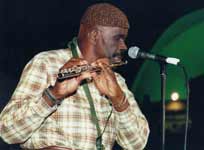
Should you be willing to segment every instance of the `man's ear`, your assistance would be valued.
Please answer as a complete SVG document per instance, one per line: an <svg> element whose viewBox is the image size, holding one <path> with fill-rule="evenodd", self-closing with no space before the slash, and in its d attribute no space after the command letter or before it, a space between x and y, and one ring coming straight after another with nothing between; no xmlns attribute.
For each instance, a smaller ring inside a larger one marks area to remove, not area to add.
<svg viewBox="0 0 204 150"><path fill-rule="evenodd" d="M90 42L94 45L96 44L99 37L99 33L97 29L92 29L88 34L88 38Z"/></svg>

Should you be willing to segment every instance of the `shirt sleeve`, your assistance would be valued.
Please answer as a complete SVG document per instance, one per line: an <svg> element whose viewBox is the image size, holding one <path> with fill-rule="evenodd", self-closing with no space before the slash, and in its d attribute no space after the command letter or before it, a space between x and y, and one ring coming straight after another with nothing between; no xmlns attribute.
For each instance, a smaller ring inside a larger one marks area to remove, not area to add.
<svg viewBox="0 0 204 150"><path fill-rule="evenodd" d="M132 93L128 89L124 79L120 76L119 75L118 81L122 89L125 94L128 101L130 105L129 106L127 109L121 112L116 112L118 111L114 110L115 116L116 114L117 130L117 137L116 139L119 145L123 147L123 149L128 150L143 150L146 145L148 139L149 133L149 126L147 121L145 117L142 113Z"/></svg>
<svg viewBox="0 0 204 150"><path fill-rule="evenodd" d="M47 69L46 65L47 63L38 57L34 57L25 67L21 76L21 78L10 100L6 106L3 110L0 115L0 135L2 139L6 142L10 144L21 143L25 142L32 134L36 130L41 126L46 117L56 110L56 106L51 108L45 101L42 96L44 89L47 88Z"/></svg>

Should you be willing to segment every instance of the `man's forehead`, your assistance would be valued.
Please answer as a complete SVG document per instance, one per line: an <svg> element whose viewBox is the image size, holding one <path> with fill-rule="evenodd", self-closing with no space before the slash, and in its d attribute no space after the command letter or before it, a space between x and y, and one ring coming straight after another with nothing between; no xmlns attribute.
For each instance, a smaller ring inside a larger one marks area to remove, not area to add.
<svg viewBox="0 0 204 150"><path fill-rule="evenodd" d="M105 32L111 32L117 34L127 35L128 33L128 29L126 28L117 27L105 26L98 26L99 28L98 29Z"/></svg>

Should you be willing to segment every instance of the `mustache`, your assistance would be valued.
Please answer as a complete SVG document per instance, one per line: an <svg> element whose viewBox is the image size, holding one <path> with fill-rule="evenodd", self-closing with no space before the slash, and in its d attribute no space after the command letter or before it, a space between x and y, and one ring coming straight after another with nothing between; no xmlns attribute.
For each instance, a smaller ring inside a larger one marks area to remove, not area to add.
<svg viewBox="0 0 204 150"><path fill-rule="evenodd" d="M124 55L125 55L126 49L121 49L123 50L116 51L116 52L112 54L112 57L120 57Z"/></svg>
<svg viewBox="0 0 204 150"><path fill-rule="evenodd" d="M121 61L124 57L126 50L122 50L118 51L112 54L112 55L110 59L111 60L115 61L113 62L117 61Z"/></svg>

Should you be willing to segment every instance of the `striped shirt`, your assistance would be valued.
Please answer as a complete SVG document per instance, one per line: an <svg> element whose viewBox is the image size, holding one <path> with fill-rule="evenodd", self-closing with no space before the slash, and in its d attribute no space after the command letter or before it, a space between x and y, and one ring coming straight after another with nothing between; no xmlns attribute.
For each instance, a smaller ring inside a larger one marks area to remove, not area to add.
<svg viewBox="0 0 204 150"><path fill-rule="evenodd" d="M6 142L10 144L19 143L22 148L27 149L37 149L50 146L57 146L70 148L74 150L95 150L96 146L97 130L95 125L91 119L90 106L83 89L80 85L75 94L63 100L59 106L50 107L43 98L42 94L45 88L55 84L59 70L72 56L70 49L61 49L59 50L54 50L42 52L36 55L25 67L23 71L19 82L9 102L1 113L0 118L0 137ZM136 102L132 93L128 89L124 79L120 75L116 73L116 77L118 82L126 96L130 104L128 108L122 112L118 112L114 109L106 128L102 138L103 145L105 146L105 150L111 150L115 141L116 140L124 149L131 150L142 150L146 145L149 133L149 129L148 124L144 116L140 110ZM93 82L88 84L93 98L97 116L99 120L100 129L103 130L105 126L107 118L112 109L108 100L103 96L102 97Z"/></svg>

